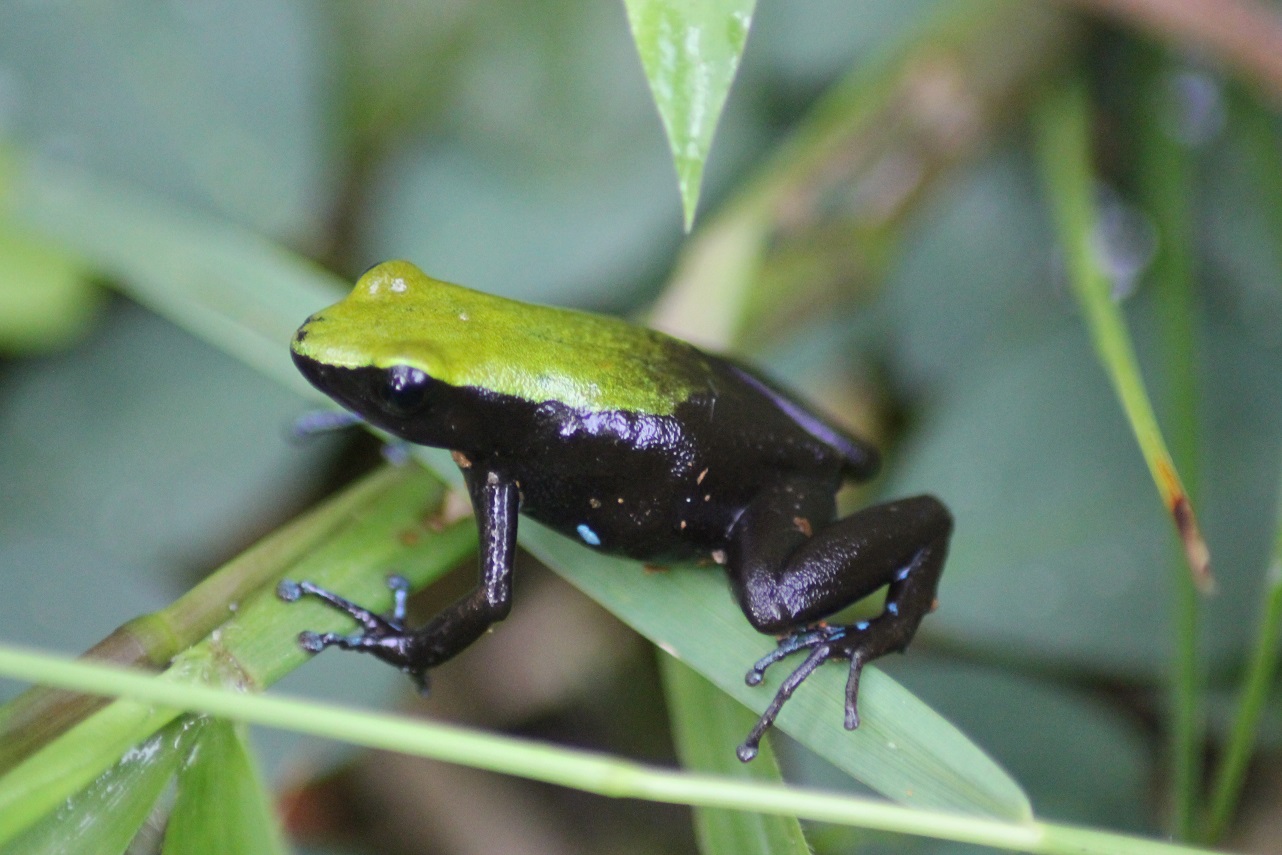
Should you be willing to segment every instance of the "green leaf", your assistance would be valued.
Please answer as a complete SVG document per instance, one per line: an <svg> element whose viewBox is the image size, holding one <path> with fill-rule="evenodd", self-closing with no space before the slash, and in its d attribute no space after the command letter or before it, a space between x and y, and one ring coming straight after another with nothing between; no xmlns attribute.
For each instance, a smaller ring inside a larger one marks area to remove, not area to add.
<svg viewBox="0 0 1282 855"><path fill-rule="evenodd" d="M269 802L244 737L244 729L222 719L208 720L179 775L177 797L165 835L163 852L167 855L222 855L226 853L262 853L266 855L285 852Z"/></svg>
<svg viewBox="0 0 1282 855"><path fill-rule="evenodd" d="M83 265L49 242L15 226L11 220L0 216L0 352L19 353L50 350L67 345L85 331L102 301L100 290L88 281Z"/></svg>
<svg viewBox="0 0 1282 855"><path fill-rule="evenodd" d="M444 573L475 547L475 526L466 518L441 526L439 512L442 493L439 482L417 467L385 470L348 489L362 501L332 501L307 518L311 534L319 533L321 542L306 556L270 552L258 558L268 564L279 560L272 578L278 578L287 566L294 578L310 578L382 610L392 599L385 582L388 572L401 571L414 584L422 585ZM177 717L181 710L125 699L115 700L29 754L0 779L0 842L35 823L137 744ZM300 630L338 630L350 626L350 620L313 602L284 603L269 585L255 594L234 597L235 616L210 634L209 638L178 655L162 678L175 684L210 683L248 688L268 686L310 657L296 642Z"/></svg>
<svg viewBox="0 0 1282 855"><path fill-rule="evenodd" d="M685 768L740 779L779 783L782 777L773 752L767 742L752 764L739 763L734 752L734 745L754 723L757 717L691 669L672 657L662 654L660 663L678 754ZM695 826L701 854L711 855L809 855L810 849L798 821L793 817L710 808L695 808Z"/></svg>
<svg viewBox="0 0 1282 855"><path fill-rule="evenodd" d="M10 205L22 204L27 218L121 278L129 293L174 320L287 383L303 385L289 363L287 342L297 321L332 298L327 289L331 277L253 235L92 178L46 171L17 182ZM844 673L841 668L822 668L784 708L778 727L870 786L904 804L1024 820L1032 811L1019 786L964 735L875 668L865 673L861 690L862 727L853 734L843 729ZM748 666L774 646L771 639L754 631L728 595L723 574L696 567L679 567L662 574L646 574L637 562L598 555L526 520L522 522L522 544L624 620L751 708L761 712L787 668L772 670L763 686L748 688L742 678ZM316 579L376 609L381 602L317 574ZM457 469L447 462L437 471L457 479ZM383 580L366 576L368 586L381 589ZM315 621L300 605L292 614ZM320 622L306 628L329 629Z"/></svg>
<svg viewBox="0 0 1282 855"><path fill-rule="evenodd" d="M0 848L2 855L56 852L66 855L116 855L125 851L150 813L192 742L191 718L184 718L174 722L131 750L118 762L81 791L70 797L58 808ZM9 837L9 823L19 821L19 816L7 812L0 820L0 840Z"/></svg>
<svg viewBox="0 0 1282 855"><path fill-rule="evenodd" d="M683 204L686 230L691 227L697 206L703 172L712 139L749 32L755 0L691 0L682 3L671 0L625 0L635 42L672 149Z"/></svg>
<svg viewBox="0 0 1282 855"><path fill-rule="evenodd" d="M322 399L293 368L288 345L295 329L306 315L328 303L348 287L347 283L252 231L159 199L126 184L119 184L67 167L15 157L8 181L0 184L0 215L73 252L97 273L128 283L128 296L285 385L317 400Z"/></svg>
<svg viewBox="0 0 1282 855"><path fill-rule="evenodd" d="M907 805L1022 820L1033 815L1028 800L1016 782L958 730L875 667L867 668L861 681L859 705L863 723L855 733L843 729L846 669L824 666L811 676L784 707L776 726L829 761L891 799ZM785 661L770 671L760 686L747 687L743 676L752 662L774 648L774 640L753 630L729 595L722 572L713 568L678 566L659 572L647 572L634 561L597 554L527 519L522 520L521 544L575 585L667 652L702 674L725 692L757 713L763 710L790 669Z"/></svg>

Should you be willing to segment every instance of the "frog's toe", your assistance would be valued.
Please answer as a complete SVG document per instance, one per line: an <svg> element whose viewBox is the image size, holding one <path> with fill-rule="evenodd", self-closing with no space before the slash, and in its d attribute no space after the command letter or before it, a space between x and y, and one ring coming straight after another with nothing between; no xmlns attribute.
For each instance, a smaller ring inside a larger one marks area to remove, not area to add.
<svg viewBox="0 0 1282 855"><path fill-rule="evenodd" d="M327 589L306 580L299 581L283 580L277 586L277 597L287 602L294 602L305 596L310 596L355 619L365 631L365 635L386 636L403 634L404 628L401 622L404 615L405 600L408 590L408 584L402 577L392 576L388 583L394 594L394 608L389 616L379 615ZM330 640L325 646L340 644L337 640Z"/></svg>
<svg viewBox="0 0 1282 855"><path fill-rule="evenodd" d="M357 415L343 410L317 409L306 412L295 419L290 430L290 439L296 442L307 440L319 435L340 431L364 423L364 419Z"/></svg>
<svg viewBox="0 0 1282 855"><path fill-rule="evenodd" d="M311 631L303 631L298 636L299 645L309 653L316 654L331 646L352 650L364 649L369 643L368 636L363 634L347 635L332 632L322 633Z"/></svg>
<svg viewBox="0 0 1282 855"><path fill-rule="evenodd" d="M425 698L430 692L430 684L429 671L427 668L415 667L402 667L402 671L410 677L414 684L419 695Z"/></svg>
<svg viewBox="0 0 1282 855"><path fill-rule="evenodd" d="M869 658L857 649L850 657L850 663L845 694L845 712L844 727L848 730L854 730L858 728L860 721L857 706L857 700L862 670Z"/></svg>
<svg viewBox="0 0 1282 855"><path fill-rule="evenodd" d="M882 617L872 621L861 621L844 628L846 632L839 638L834 638L834 651L832 657L849 660L849 667L845 692L845 728L850 731L858 728L860 721L857 706L861 677L865 665L889 653L903 651L907 645L906 638L911 637L911 628L907 630L894 622L896 615L893 611L889 619Z"/></svg>
<svg viewBox="0 0 1282 855"><path fill-rule="evenodd" d="M760 742L766 732L773 724L783 706L801 684L822 664L834 655L834 647L830 644L817 640L812 644L804 645L811 647L809 655L785 680L744 741L737 750L737 755L741 761L748 762L756 756ZM804 646L795 644L788 652L794 652Z"/></svg>
<svg viewBox="0 0 1282 855"><path fill-rule="evenodd" d="M300 646L309 653L318 653L324 649L328 644L325 638L320 634L313 631L304 631L298 634L298 641Z"/></svg>
<svg viewBox="0 0 1282 855"><path fill-rule="evenodd" d="M746 675L746 682L753 686L761 684L767 668L797 652L810 651L805 659L785 680L749 735L736 751L741 761L747 762L756 756L761 738L772 725L786 702L807 678L825 662L835 659L848 659L851 663L847 682L844 725L849 731L858 727L857 696L863 666L878 655L868 637L869 622L861 621L848 626L821 625L796 631L780 639L776 648L756 662Z"/></svg>
<svg viewBox="0 0 1282 855"><path fill-rule="evenodd" d="M745 682L752 687L758 685L762 682L766 670L772 665L797 652L814 648L819 645L839 640L845 635L845 628L823 625L796 631L778 640L777 648L754 663L745 676Z"/></svg>

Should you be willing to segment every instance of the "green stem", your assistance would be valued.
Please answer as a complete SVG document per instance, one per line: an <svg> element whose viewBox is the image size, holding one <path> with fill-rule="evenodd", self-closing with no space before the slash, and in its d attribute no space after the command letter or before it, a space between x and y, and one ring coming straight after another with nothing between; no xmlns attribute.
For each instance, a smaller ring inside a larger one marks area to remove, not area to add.
<svg viewBox="0 0 1282 855"><path fill-rule="evenodd" d="M1142 203L1158 233L1158 249L1150 272L1161 316L1161 330L1169 392L1167 412L1173 456L1190 496L1197 496L1198 471L1196 318L1191 197L1192 171L1189 147L1170 134L1174 121L1169 82L1170 62L1164 50L1141 45L1136 48L1140 65L1138 177ZM1173 674L1169 688L1171 715L1168 752L1171 772L1173 832L1178 839L1194 839L1204 732L1202 705L1203 681L1198 648L1200 617L1199 595L1188 573L1176 572L1172 602Z"/></svg>
<svg viewBox="0 0 1282 855"><path fill-rule="evenodd" d="M831 792L678 772L578 750L549 747L525 740L385 714L375 714L306 700L254 695L134 673L107 666L0 647L0 674L13 679L42 682L78 691L126 697L156 709L172 708L198 711L235 720L336 739L356 745L433 758L573 788L605 796L759 812L984 845L1002 849L1054 855L1207 853L1211 851L1096 830L1039 822L1014 822L908 807ZM8 805L0 804L0 817L9 822Z"/></svg>
<svg viewBox="0 0 1282 855"><path fill-rule="evenodd" d="M1224 748L1211 792L1204 839L1211 843L1222 837L1234 815L1256 739L1258 727L1278 671L1280 647L1282 643L1282 506L1280 502L1272 554L1265 576L1261 617L1250 662L1243 680L1237 713ZM1238 92L1233 110L1244 133L1250 156L1249 160L1272 222L1282 226L1282 170L1275 117L1257 102Z"/></svg>
<svg viewBox="0 0 1282 855"><path fill-rule="evenodd" d="M1156 487L1176 525L1195 582L1204 590L1212 587L1208 551L1203 540L1186 491L1161 432L1142 379L1132 343L1120 311L1111 294L1111 282L1098 257L1098 220L1094 199L1095 188L1090 131L1090 105L1085 82L1076 77L1052 88L1037 109L1038 147L1055 220L1065 254L1071 283L1085 317L1095 350L1112 383L1147 464Z"/></svg>
<svg viewBox="0 0 1282 855"><path fill-rule="evenodd" d="M1275 538L1274 550L1266 576L1264 608L1251 661L1244 679L1238 709L1213 786L1206 829L1205 840L1212 843L1222 837L1233 815L1246 775L1260 720L1266 707L1274 680L1278 673L1279 651L1282 646L1282 518L1280 518Z"/></svg>
<svg viewBox="0 0 1282 855"><path fill-rule="evenodd" d="M1120 311L1111 296L1111 283L1098 258L1098 217L1095 209L1089 98L1085 82L1080 75L1050 90L1037 112L1038 146L1057 228L1065 253L1070 279L1086 319L1098 357L1108 373L1161 496L1176 525L1192 574L1177 572L1175 632L1177 640L1176 673L1173 677L1172 761L1175 765L1176 827L1182 837L1189 835L1196 793L1199 720L1196 642L1197 603L1193 585L1210 588L1209 555L1200 533L1187 492L1161 432L1141 376L1133 346ZM1162 262L1173 283L1168 294L1168 337L1173 343L1170 358L1179 383L1191 382L1192 371L1179 366L1192 360L1187 259L1172 255ZM1157 217L1177 235L1189 228L1181 179L1166 184L1154 180L1153 192L1160 194L1162 210ZM1189 396L1179 415L1190 433L1180 435L1178 450L1192 458L1192 390L1185 389L1176 396ZM1177 176L1183 174L1183 165L1174 164Z"/></svg>

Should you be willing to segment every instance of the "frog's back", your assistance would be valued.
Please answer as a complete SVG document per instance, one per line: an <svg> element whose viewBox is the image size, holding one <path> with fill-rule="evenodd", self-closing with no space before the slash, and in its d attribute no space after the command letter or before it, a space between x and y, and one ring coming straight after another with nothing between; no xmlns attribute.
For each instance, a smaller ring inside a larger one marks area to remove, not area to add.
<svg viewBox="0 0 1282 855"><path fill-rule="evenodd" d="M330 365L385 368L407 364L455 387L472 387L533 402L556 401L587 412L625 411L661 416L672 415L678 404L706 391L710 373L703 353L681 341L615 318L571 310L522 303L433 279L408 262L392 261L378 265L363 276L346 299L319 314L326 323L310 327L317 332L295 342L295 351Z"/></svg>
<svg viewBox="0 0 1282 855"><path fill-rule="evenodd" d="M503 469L522 486L523 512L568 536L613 553L654 561L704 556L727 545L737 519L761 491L782 482L802 481L821 491L834 492L845 477L866 477L876 465L875 451L822 422L791 397L742 368L715 356L703 354L707 389L681 402L670 415L652 415L630 411L582 411L558 403L493 403L474 432L478 464ZM488 434L484 425L505 424L500 433Z"/></svg>
<svg viewBox="0 0 1282 855"><path fill-rule="evenodd" d="M880 465L880 456L872 445L835 426L796 396L741 364L721 357L708 357L713 371L725 378L714 384L738 394L720 396L723 429L734 429L733 425L746 420L750 425L749 430L760 440L794 447L786 454L794 459L814 459L822 469L834 463L843 476L859 480L867 480L875 475Z"/></svg>

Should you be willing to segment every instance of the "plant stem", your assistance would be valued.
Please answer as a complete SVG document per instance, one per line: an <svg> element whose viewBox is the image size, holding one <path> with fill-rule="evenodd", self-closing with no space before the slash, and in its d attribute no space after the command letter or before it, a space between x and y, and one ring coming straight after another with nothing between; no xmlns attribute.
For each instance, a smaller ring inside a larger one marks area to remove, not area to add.
<svg viewBox="0 0 1282 855"><path fill-rule="evenodd" d="M526 740L383 714L375 714L307 700L256 695L191 684L43 654L0 647L0 674L15 679L47 683L78 691L125 697L156 707L199 711L235 720L336 739L353 744L433 758L573 788L610 797L755 811L1050 855L1172 855L1210 852L1202 849L1095 830L1041 822L1015 822L912 808L830 792L677 772L579 750L549 747Z"/></svg>
<svg viewBox="0 0 1282 855"><path fill-rule="evenodd" d="M1191 156L1189 145L1176 139L1172 132L1178 121L1170 75L1171 62L1163 49L1136 45L1139 73L1138 181L1142 204L1157 230L1158 247L1150 272L1158 303L1168 392L1167 421L1173 456L1191 498L1196 495L1198 474L1196 315L1193 261L1194 232L1191 205ZM1177 839L1195 839L1203 736L1203 676L1199 660L1200 599L1191 576L1181 571L1174 573L1172 609L1173 673L1169 687L1171 716L1168 749L1171 777L1172 828Z"/></svg>
<svg viewBox="0 0 1282 855"><path fill-rule="evenodd" d="M1279 649L1282 644L1282 515L1280 515L1271 561L1266 572L1264 606L1251 661L1243 681L1238 709L1212 790L1204 840L1212 843L1222 837L1234 812L1245 778L1259 723L1265 708L1278 671Z"/></svg>
<svg viewBox="0 0 1282 855"><path fill-rule="evenodd" d="M1280 646L1282 642L1282 505L1280 501L1271 557L1265 572L1260 621L1249 665L1243 678L1237 712L1214 778L1203 839L1212 843L1222 837L1234 815L1256 739L1258 727L1278 671ZM1253 169L1272 224L1282 225L1282 163L1274 117L1259 104L1238 94L1233 103L1239 126L1243 129Z"/></svg>
<svg viewBox="0 0 1282 855"><path fill-rule="evenodd" d="M1085 84L1079 75L1050 89L1037 109L1038 149L1057 231L1065 254L1069 278L1080 305L1097 354L1112 383L1157 488L1181 539L1193 580L1204 591L1213 587L1209 555L1186 491L1158 425L1123 317L1111 294L1111 281L1099 259L1099 222L1094 200L1095 186L1090 131L1090 102Z"/></svg>

